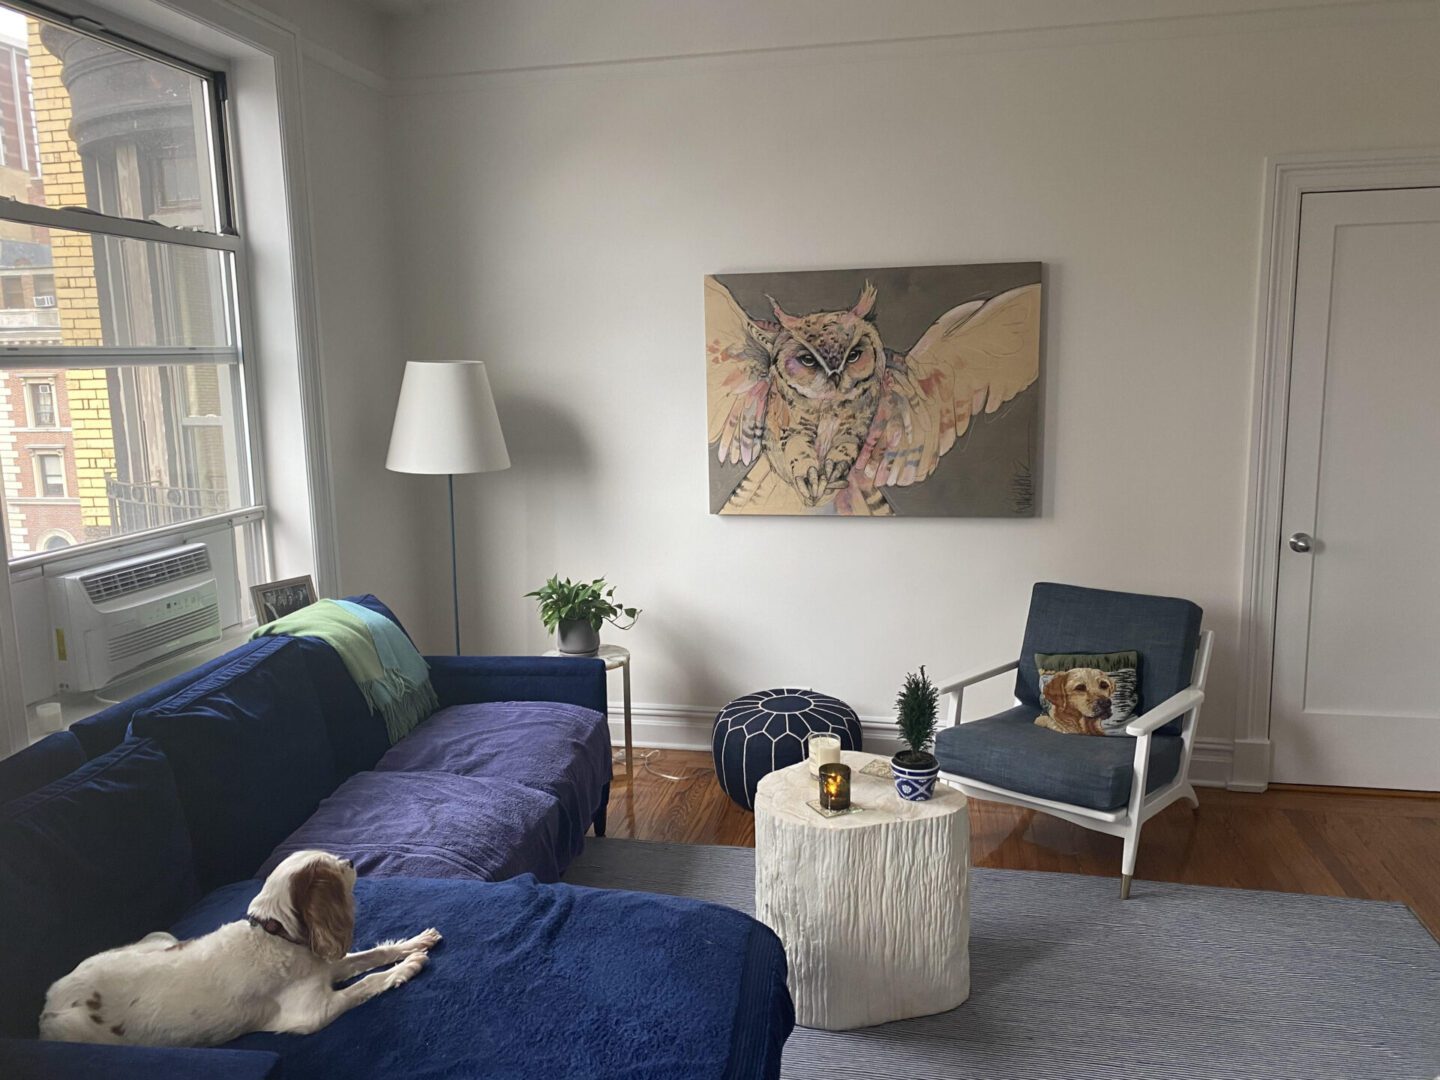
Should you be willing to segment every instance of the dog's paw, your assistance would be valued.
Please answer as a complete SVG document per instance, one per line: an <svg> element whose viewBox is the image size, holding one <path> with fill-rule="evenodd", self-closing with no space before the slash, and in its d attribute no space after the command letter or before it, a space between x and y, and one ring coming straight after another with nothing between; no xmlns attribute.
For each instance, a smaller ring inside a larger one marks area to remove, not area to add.
<svg viewBox="0 0 1440 1080"><path fill-rule="evenodd" d="M402 986L421 972L428 962L428 953L421 951L416 951L409 954L390 969L389 976L389 986L393 988Z"/></svg>
<svg viewBox="0 0 1440 1080"><path fill-rule="evenodd" d="M441 933L436 928L428 928L410 940L409 945L418 950L428 950L432 948L443 940Z"/></svg>

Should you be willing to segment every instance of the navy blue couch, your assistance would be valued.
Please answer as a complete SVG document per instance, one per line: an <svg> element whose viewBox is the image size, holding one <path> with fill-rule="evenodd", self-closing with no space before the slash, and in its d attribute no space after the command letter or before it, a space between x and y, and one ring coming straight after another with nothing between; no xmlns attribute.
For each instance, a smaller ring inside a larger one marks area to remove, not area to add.
<svg viewBox="0 0 1440 1080"><path fill-rule="evenodd" d="M331 648L315 639L263 638L57 733L0 764L0 1004L0 1075L7 1077L375 1077L769 1077L778 1076L781 1049L793 1025L781 943L766 927L730 910L689 900L575 888L557 882L592 826L602 836L610 775L605 673L598 659L427 657L442 708L393 747ZM183 938L242 917L264 874L291 850L320 847L351 858L359 870L357 948L435 925L446 935L423 976L310 1036L252 1035L216 1051L42 1044L33 1038L45 989L84 957L167 928ZM394 619L383 603L368 595L355 599Z"/></svg>

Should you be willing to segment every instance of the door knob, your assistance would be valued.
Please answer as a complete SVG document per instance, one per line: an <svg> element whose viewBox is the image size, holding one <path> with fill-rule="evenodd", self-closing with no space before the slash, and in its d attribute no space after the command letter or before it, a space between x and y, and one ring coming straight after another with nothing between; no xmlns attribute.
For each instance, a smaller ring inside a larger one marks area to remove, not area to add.
<svg viewBox="0 0 1440 1080"><path fill-rule="evenodd" d="M1289 537L1288 543L1291 550L1297 553L1309 553L1312 549L1312 542L1313 538L1308 534L1303 532L1297 532Z"/></svg>

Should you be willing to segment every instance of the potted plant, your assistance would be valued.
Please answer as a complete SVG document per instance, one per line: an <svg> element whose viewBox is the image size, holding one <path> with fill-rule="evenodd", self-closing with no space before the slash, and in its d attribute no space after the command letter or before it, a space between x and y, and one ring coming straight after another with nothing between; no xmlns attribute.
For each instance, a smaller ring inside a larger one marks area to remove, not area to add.
<svg viewBox="0 0 1440 1080"><path fill-rule="evenodd" d="M627 630L634 625L640 610L632 607L622 607L614 600L615 586L607 584L603 577L590 582L572 582L554 575L540 589L527 593L527 597L537 598L541 620L549 632L556 633L558 651L570 655L596 655L600 645L599 630L605 621L622 630ZM622 624L621 617L629 621Z"/></svg>
<svg viewBox="0 0 1440 1080"><path fill-rule="evenodd" d="M896 700L897 716L896 722L902 739L910 748L902 750L890 760L897 793L901 799L912 801L926 801L932 797L939 770L938 761L931 752L937 727L938 689L928 677L922 664L918 673L909 673Z"/></svg>

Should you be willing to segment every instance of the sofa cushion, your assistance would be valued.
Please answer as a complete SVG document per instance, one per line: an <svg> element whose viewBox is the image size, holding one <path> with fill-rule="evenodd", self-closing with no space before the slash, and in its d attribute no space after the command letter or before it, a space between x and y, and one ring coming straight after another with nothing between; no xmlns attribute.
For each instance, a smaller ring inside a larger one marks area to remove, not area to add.
<svg viewBox="0 0 1440 1080"><path fill-rule="evenodd" d="M777 1077L781 1049L793 1025L783 947L770 929L735 910L685 898L542 884L527 876L502 883L362 877L357 884L356 949L437 927L444 936L423 973L404 986L382 994L310 1036L250 1034L227 1045L232 1047L280 1052L286 1080L351 1080L398 1077L574 1080ZM229 887L211 895L172 929L189 938L241 917L259 885L252 882Z"/></svg>
<svg viewBox="0 0 1440 1080"><path fill-rule="evenodd" d="M202 1077L206 1080L279 1080L281 1075L280 1057L272 1052L244 1051L204 1048L118 1046L11 1039L0 1039L0 1075L7 1080L189 1080Z"/></svg>
<svg viewBox="0 0 1440 1080"><path fill-rule="evenodd" d="M546 880L557 879L570 858L560 845L560 812L557 800L550 794L507 781L434 772L364 772L351 777L320 805L314 814L275 848L256 876L265 876L286 856L298 850L321 849L351 859L360 874L498 880L530 872Z"/></svg>
<svg viewBox="0 0 1440 1080"><path fill-rule="evenodd" d="M334 786L334 763L321 709L308 679L303 655L290 638L267 638L262 646L248 651L164 701L136 714L130 726L136 736L155 738L170 759L191 832L197 877L204 888L251 876L272 848L309 816Z"/></svg>
<svg viewBox="0 0 1440 1080"><path fill-rule="evenodd" d="M131 740L35 792L0 807L0 1034L34 1036L48 985L94 953L134 941L171 923L196 897L189 839L170 765L155 742Z"/></svg>
<svg viewBox="0 0 1440 1080"><path fill-rule="evenodd" d="M71 725L69 729L79 740L89 758L97 757L118 745L125 737L135 714L170 698L195 682L223 669L263 644L259 641L252 641L128 698Z"/></svg>
<svg viewBox="0 0 1440 1080"><path fill-rule="evenodd" d="M68 731L53 732L15 754L0 760L0 804L28 794L66 775L83 764L87 757L81 744L74 734Z"/></svg>
<svg viewBox="0 0 1440 1080"><path fill-rule="evenodd" d="M1188 600L1087 588L1044 582L1034 585L1017 675L1015 699L1040 710L1041 702L1035 654L1072 653L1109 653L1133 650L1139 653L1139 698L1143 709L1152 708L1190 685L1203 610ZM1161 729L1166 735L1180 732L1179 719Z"/></svg>
<svg viewBox="0 0 1440 1080"><path fill-rule="evenodd" d="M1036 708L1020 705L996 716L943 729L937 734L934 752L942 771L1041 798L1108 812L1128 805L1132 786L1135 745L1134 737L1075 738L1035 725ZM1174 779L1178 771L1184 741L1178 736L1156 735L1152 737L1146 792L1152 791Z"/></svg>
<svg viewBox="0 0 1440 1080"><path fill-rule="evenodd" d="M296 637L292 641L304 659L307 675L322 710L328 739L332 750L337 782L358 772L371 769L391 745L384 718L377 712L372 712L361 691L336 650L326 642L316 638Z"/></svg>
<svg viewBox="0 0 1440 1080"><path fill-rule="evenodd" d="M560 802L563 849L571 856L579 853L611 777L610 735L605 715L580 706L551 702L505 702L454 706L440 710L385 753L375 767L377 771L440 772L510 781L548 793Z"/></svg>

